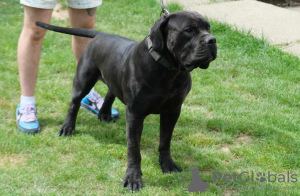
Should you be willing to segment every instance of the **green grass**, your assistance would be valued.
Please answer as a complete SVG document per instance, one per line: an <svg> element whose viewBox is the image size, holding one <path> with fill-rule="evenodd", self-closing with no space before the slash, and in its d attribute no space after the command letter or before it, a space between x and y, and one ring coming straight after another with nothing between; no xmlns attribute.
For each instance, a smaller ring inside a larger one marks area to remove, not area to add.
<svg viewBox="0 0 300 196"><path fill-rule="evenodd" d="M197 167L203 180L210 183L209 189L200 195L222 195L226 194L239 195L300 195L300 183L258 183L227 183L220 181L213 183L212 172L216 171L231 174L235 172L250 171L278 174L289 171L300 176L299 148L300 144L300 59L286 53L262 40L258 40L245 32L239 32L226 25L211 21L212 33L218 40L218 57L207 70L196 69L192 72L193 86L183 106L182 113L175 129L172 142L172 154L175 160L183 169L185 177L191 177L190 168ZM70 36L51 32L47 33L44 42L36 91L38 114L42 132L36 135L27 135L18 131L15 120L15 111L20 98L20 90L16 57L17 43L22 26L23 14L22 8L17 0L0 1L0 108L0 195L132 195L125 189L121 188L121 182L126 170L125 106L118 101L113 105L123 116L118 122L106 124L98 122L95 117L83 110L79 112L75 136L67 138L56 136L65 116L70 97L72 81L75 71L75 61L72 53ZM98 8L96 29L109 33L117 34L140 41L147 35L152 25L159 17L160 7L156 0L115 1L106 1ZM183 191L181 174L162 174L158 162L159 116L152 115L146 118L142 140L142 164L144 189L137 195L181 195ZM51 20L53 25L68 26L68 21ZM269 190L249 190L249 187L267 185ZM96 90L103 95L106 91L105 85L96 85ZM294 190L276 189L285 186L296 186ZM179 6L171 5L171 11L178 10Z"/></svg>

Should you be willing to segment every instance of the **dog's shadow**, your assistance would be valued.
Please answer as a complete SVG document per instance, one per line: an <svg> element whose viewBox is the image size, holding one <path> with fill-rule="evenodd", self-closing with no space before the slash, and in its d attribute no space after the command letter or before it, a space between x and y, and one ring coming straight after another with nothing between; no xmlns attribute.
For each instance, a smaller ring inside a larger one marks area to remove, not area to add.
<svg viewBox="0 0 300 196"><path fill-rule="evenodd" d="M150 161L152 169L153 167L158 171L154 174L148 170L146 165L142 162L143 178L146 183L150 186L156 187L158 185L165 187L169 187L174 185L166 182L170 182L179 181L178 186L181 187L181 183L180 173L175 173L172 175L163 175L158 159L159 155L158 151L159 143L159 115L149 115L144 122L144 127L141 142L141 152L143 159L146 159L149 164ZM87 111L82 110L79 114L77 119L76 130L76 135L88 135L93 137L98 142L102 144L115 144L124 146L124 160L126 160L127 145L126 134L126 130L125 107L117 107L116 109L120 112L121 118L114 122L107 123L98 121L97 116L87 115ZM184 173L192 167L199 167L199 162L204 159L213 165L219 165L218 161L208 157L204 156L200 153L195 151L193 146L186 142L184 138L188 136L184 130L185 124L180 122L175 126L173 138L171 142L171 151L174 161L182 168ZM203 124L199 119L191 117L183 116L184 121L188 118L190 122L189 125L189 130L201 131ZM160 173L161 171L161 175L157 175Z"/></svg>
<svg viewBox="0 0 300 196"><path fill-rule="evenodd" d="M104 122L99 121L97 115L91 115L88 111L81 109L80 110L78 114L78 118L77 118L75 134L78 135L87 135L91 136L97 141L102 144L115 144L127 146L126 135L126 120L124 116L125 112L121 109L117 108L118 111L120 112L121 116L118 120L109 122Z"/></svg>
<svg viewBox="0 0 300 196"><path fill-rule="evenodd" d="M182 186L182 178L180 177L181 173L163 174L158 160L159 156L158 150L159 142L159 115L149 115L144 122L144 128L141 141L141 152L142 156L145 161L142 161L143 179L145 183L145 187L162 187L169 188L174 186L181 190ZM125 107L120 104L115 108L120 112L121 116L117 121L106 123L108 122L101 122L98 120L96 115L91 115L88 111L81 109L79 111L76 126L76 132L75 130L76 137L80 137L80 135L87 135L92 137L97 143L108 145L119 145L123 146L124 151L122 160L126 163L127 158L126 154L127 150L126 129ZM171 142L171 151L174 161L182 168L183 172L188 172L191 167L199 167L201 173L202 170L199 165L199 161L205 159L209 159L209 161L213 165L218 165L218 161L195 152L194 148L189 143L185 141L185 137L188 137L185 130L185 120L189 121L188 129L198 131L202 129L203 123L196 118L188 116L183 114L175 127L172 141ZM39 118L42 130L50 126L55 127L55 134L57 134L64 120L63 115L61 114L52 116L46 115ZM124 172L126 167L124 166Z"/></svg>

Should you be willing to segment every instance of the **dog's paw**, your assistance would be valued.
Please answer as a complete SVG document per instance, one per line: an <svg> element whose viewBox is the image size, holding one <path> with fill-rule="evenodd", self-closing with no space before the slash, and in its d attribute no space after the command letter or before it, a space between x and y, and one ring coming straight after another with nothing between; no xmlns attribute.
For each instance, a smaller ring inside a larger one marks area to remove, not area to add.
<svg viewBox="0 0 300 196"><path fill-rule="evenodd" d="M182 170L172 159L171 157L166 157L164 158L160 157L159 160L160 165L163 173L179 172L183 171Z"/></svg>
<svg viewBox="0 0 300 196"><path fill-rule="evenodd" d="M69 125L63 124L58 134L60 136L70 136L75 134L75 126L71 126Z"/></svg>
<svg viewBox="0 0 300 196"><path fill-rule="evenodd" d="M142 181L141 175L141 171L135 171L137 170L131 171L129 171L127 170L125 177L122 183L122 186L127 188L128 189L133 192L141 190L143 186Z"/></svg>
<svg viewBox="0 0 300 196"><path fill-rule="evenodd" d="M101 121L110 122L113 120L111 116L111 114L99 113L98 115L98 119Z"/></svg>

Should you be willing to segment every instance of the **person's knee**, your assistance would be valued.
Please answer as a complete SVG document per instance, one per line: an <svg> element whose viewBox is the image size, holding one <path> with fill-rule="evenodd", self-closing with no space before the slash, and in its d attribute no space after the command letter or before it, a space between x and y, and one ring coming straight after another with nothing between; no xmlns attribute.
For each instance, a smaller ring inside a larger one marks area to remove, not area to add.
<svg viewBox="0 0 300 196"><path fill-rule="evenodd" d="M32 42L42 42L45 35L47 31L47 30L40 27L36 26L35 21L26 21L25 20L24 25L22 30L23 38L29 39Z"/></svg>
<svg viewBox="0 0 300 196"><path fill-rule="evenodd" d="M42 41L47 31L47 30L40 27L36 26L36 21L40 21L46 23L50 23L51 19L52 11L54 10L50 9L41 9L32 7L24 6L24 24L22 32L23 33L25 34L27 38L34 42L38 42Z"/></svg>
<svg viewBox="0 0 300 196"><path fill-rule="evenodd" d="M28 33L26 33L29 39L34 42L39 42L43 41L44 38L46 34L47 30L41 28L36 26L37 27L32 26L30 27L24 27L24 30Z"/></svg>

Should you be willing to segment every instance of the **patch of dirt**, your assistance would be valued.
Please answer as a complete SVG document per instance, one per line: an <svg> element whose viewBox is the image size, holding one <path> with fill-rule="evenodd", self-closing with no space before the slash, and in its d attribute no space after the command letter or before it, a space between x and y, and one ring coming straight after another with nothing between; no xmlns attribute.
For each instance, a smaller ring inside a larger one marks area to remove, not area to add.
<svg viewBox="0 0 300 196"><path fill-rule="evenodd" d="M205 113L206 115L209 119L213 119L213 113L207 110Z"/></svg>
<svg viewBox="0 0 300 196"><path fill-rule="evenodd" d="M52 16L54 19L59 20L67 20L68 18L68 11L63 9L62 10L62 5L59 3L57 3L56 6L53 11Z"/></svg>
<svg viewBox="0 0 300 196"><path fill-rule="evenodd" d="M236 138L234 143L229 145L228 143L228 145L224 145L219 149L220 151L225 153L227 154L231 153L230 149L228 149L232 146L241 147L243 145L247 144L251 144L252 142L252 140L250 136L246 135L242 135ZM236 157L236 159L239 159L239 157Z"/></svg>
<svg viewBox="0 0 300 196"><path fill-rule="evenodd" d="M2 154L0 152L0 167L9 167L7 166L11 167L18 166L16 167L24 166L26 164L26 160L27 160L26 156L22 154L10 154L12 155Z"/></svg>
<svg viewBox="0 0 300 196"><path fill-rule="evenodd" d="M207 175L211 175L212 174L212 170L204 170L202 171L201 172L201 173Z"/></svg>
<svg viewBox="0 0 300 196"><path fill-rule="evenodd" d="M216 130L214 129L212 129L208 131L214 134L221 135L219 134L221 133Z"/></svg>
<svg viewBox="0 0 300 196"><path fill-rule="evenodd" d="M252 101L256 100L256 97L252 94L246 91L242 90L240 93L243 98L248 101Z"/></svg>
<svg viewBox="0 0 300 196"><path fill-rule="evenodd" d="M65 165L70 163L71 161L72 163L73 157L74 159L73 154L69 153L67 154L62 154L59 156L60 164Z"/></svg>
<svg viewBox="0 0 300 196"><path fill-rule="evenodd" d="M226 145L222 147L221 146L220 151L221 151L227 154L231 153L231 152L228 146Z"/></svg>
<svg viewBox="0 0 300 196"><path fill-rule="evenodd" d="M233 196L238 194L239 192L236 190L226 190L224 194L224 196Z"/></svg>
<svg viewBox="0 0 300 196"><path fill-rule="evenodd" d="M202 109L204 113L209 119L213 119L213 112L209 111L206 107L202 106L199 107L201 107L201 111Z"/></svg>
<svg viewBox="0 0 300 196"><path fill-rule="evenodd" d="M190 157L188 156L184 158L184 163L187 164L192 163L194 160Z"/></svg>
<svg viewBox="0 0 300 196"><path fill-rule="evenodd" d="M252 138L250 136L246 135L242 135L236 138L236 144L238 147L244 144L248 144L252 143Z"/></svg>

